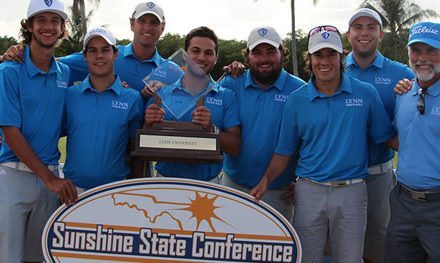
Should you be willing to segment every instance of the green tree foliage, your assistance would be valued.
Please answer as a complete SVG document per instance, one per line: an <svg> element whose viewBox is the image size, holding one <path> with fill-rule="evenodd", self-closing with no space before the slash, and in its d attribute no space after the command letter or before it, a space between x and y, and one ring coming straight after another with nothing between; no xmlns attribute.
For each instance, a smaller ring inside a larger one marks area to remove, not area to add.
<svg viewBox="0 0 440 263"><path fill-rule="evenodd" d="M0 54L3 54L10 46L18 44L18 42L15 38L7 36L3 36L1 37L0 38Z"/></svg>

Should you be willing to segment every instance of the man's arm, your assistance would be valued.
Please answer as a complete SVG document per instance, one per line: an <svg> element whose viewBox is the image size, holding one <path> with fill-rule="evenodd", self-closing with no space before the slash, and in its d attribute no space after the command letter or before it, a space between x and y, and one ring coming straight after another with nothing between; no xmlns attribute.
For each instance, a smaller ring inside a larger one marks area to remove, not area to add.
<svg viewBox="0 0 440 263"><path fill-rule="evenodd" d="M57 194L61 201L67 205L74 203L77 199L77 194L75 186L70 180L58 178L49 170L47 166L43 164L30 146L21 132L17 127L7 126L3 126L2 128L6 142L11 149L22 162L28 167L39 177L40 177L50 191L57 193Z"/></svg>
<svg viewBox="0 0 440 263"><path fill-rule="evenodd" d="M225 131L219 133L220 135L220 147L222 151L227 153L235 157L239 155L241 146L241 139L240 128L241 127L237 126L225 130Z"/></svg>
<svg viewBox="0 0 440 263"><path fill-rule="evenodd" d="M259 183L251 190L250 194L254 196L259 201L265 193L270 183L278 177L287 167L291 159L291 156L285 155L273 154L269 165Z"/></svg>

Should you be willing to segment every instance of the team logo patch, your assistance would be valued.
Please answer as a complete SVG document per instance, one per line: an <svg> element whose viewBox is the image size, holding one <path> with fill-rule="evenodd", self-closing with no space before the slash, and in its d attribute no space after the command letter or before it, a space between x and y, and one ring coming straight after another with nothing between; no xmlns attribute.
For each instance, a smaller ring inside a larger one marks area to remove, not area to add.
<svg viewBox="0 0 440 263"><path fill-rule="evenodd" d="M262 37L263 37L267 34L268 30L266 28L262 28L258 30L258 34Z"/></svg>
<svg viewBox="0 0 440 263"><path fill-rule="evenodd" d="M330 33L326 31L324 31L321 33L321 37L325 39L328 39L330 37Z"/></svg>
<svg viewBox="0 0 440 263"><path fill-rule="evenodd" d="M51 0L45 0L45 3L47 7L50 7L52 5L53 1Z"/></svg>
<svg viewBox="0 0 440 263"><path fill-rule="evenodd" d="M155 5L153 2L150 2L146 3L147 7L152 9L153 7L154 9Z"/></svg>
<svg viewBox="0 0 440 263"><path fill-rule="evenodd" d="M362 98L350 98L345 100L345 106L348 107L360 107L364 105L363 100Z"/></svg>
<svg viewBox="0 0 440 263"><path fill-rule="evenodd" d="M296 232L287 220L271 207L262 202L256 202L249 194L216 184L192 180L164 178L144 178L117 182L92 189L82 194L76 204L68 207L63 205L55 211L47 223L42 236L43 250L46 262L222 262L301 262L301 245Z"/></svg>

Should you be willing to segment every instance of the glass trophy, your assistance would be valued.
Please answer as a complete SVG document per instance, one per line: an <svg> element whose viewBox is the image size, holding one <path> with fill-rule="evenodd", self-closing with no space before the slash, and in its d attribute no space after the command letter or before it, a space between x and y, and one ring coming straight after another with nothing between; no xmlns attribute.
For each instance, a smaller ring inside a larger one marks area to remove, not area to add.
<svg viewBox="0 0 440 263"><path fill-rule="evenodd" d="M192 122L192 112L199 106L204 105L204 99L217 85L206 72L188 57L184 49L180 49L143 79L146 86L154 96L147 104L155 103L165 111L165 116L163 121L137 131L135 151L131 154L146 160L157 161L188 162L204 163L211 162L218 162L223 160L219 145L219 133L212 124L208 129Z"/></svg>

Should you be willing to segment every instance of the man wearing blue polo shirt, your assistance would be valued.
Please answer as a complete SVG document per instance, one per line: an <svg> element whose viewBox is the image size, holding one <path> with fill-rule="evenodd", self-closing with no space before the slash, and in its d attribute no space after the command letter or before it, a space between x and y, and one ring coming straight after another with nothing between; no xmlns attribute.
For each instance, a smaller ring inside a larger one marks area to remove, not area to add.
<svg viewBox="0 0 440 263"><path fill-rule="evenodd" d="M206 27L194 28L186 37L185 42L185 49L189 57L192 62L188 62L188 69L181 79L172 85L164 87L158 90L158 95L162 98L170 98L167 102L171 104L183 104L187 101L192 101L201 93L196 91L211 89L204 97L204 106L195 106L178 119L171 113L168 107L162 108L158 105L152 103L151 98L145 114L145 121L148 126L163 120L191 121L208 129L213 123L220 131L220 147L222 151L233 156L237 156L240 150L240 126L238 111L238 104L234 93L230 90L224 88L215 83L209 76L217 60L218 52L218 38L212 30ZM218 182L218 176L222 168L222 164L196 164L174 163L165 163L159 162L156 166L159 176L187 178L214 182Z"/></svg>
<svg viewBox="0 0 440 263"><path fill-rule="evenodd" d="M221 184L246 192L255 187L263 175L273 153L276 145L283 110L288 94L305 84L302 80L288 73L283 69L283 65L287 60L289 54L287 49L283 48L281 38L274 28L264 26L253 29L248 38L245 54L245 61L251 68L238 78L226 77L220 84L236 93L239 103L239 109L242 132L242 146L238 157L226 154L224 162L224 173ZM287 187L294 181L294 161L283 172L281 176L270 185L270 192L262 199L276 209L288 219L292 219L292 204L285 201L282 196L291 188Z"/></svg>
<svg viewBox="0 0 440 263"><path fill-rule="evenodd" d="M353 14L349 20L349 28L346 34L352 48L352 52L346 57L346 73L350 76L366 82L372 85L377 90L391 121L394 117L395 96L393 89L400 79L407 78L411 79L415 76L406 65L391 60L383 56L377 49L384 34L381 19L378 13L373 10L366 8L361 8ZM364 258L375 263L383 263L385 259L385 237L390 215L390 210L388 197L395 184L395 179L392 167L392 160L395 152L384 144L379 144L369 143L368 150L369 163L368 174L369 175L366 179L368 196L367 225L364 248Z"/></svg>
<svg viewBox="0 0 440 263"><path fill-rule="evenodd" d="M134 34L132 43L124 46L119 46L118 51L118 56L115 62L115 71L119 76L121 80L127 83L129 87L133 88L141 92L144 87L143 78L158 66L163 60L157 50L156 45L165 27L165 18L163 9L154 2L150 1L140 3L136 6L130 19L130 27ZM87 76L88 70L87 64L83 57L82 53L79 52L59 59L70 67L75 81L82 81Z"/></svg>
<svg viewBox="0 0 440 263"><path fill-rule="evenodd" d="M440 23L423 22L412 25L409 34L408 50L410 66L417 76L410 91L397 99L394 123L398 133L399 150L398 155L399 159L396 172L398 181L397 185L390 194L391 217L387 232L386 253L387 262L440 262L440 211L440 163L438 159L440 155L440 55Z"/></svg>
<svg viewBox="0 0 440 263"><path fill-rule="evenodd" d="M299 178L295 187L295 210L293 223L301 239L304 262L322 262L327 238L332 243L332 254L334 262L361 262L366 224L367 194L364 179L367 175L368 158L367 153L368 140L380 143L393 138L394 132L376 90L370 85L350 77L343 72L343 51L341 38L337 29L332 26L318 26L309 31L308 62L313 76L307 84L290 95L285 107L277 147L274 155L261 181L251 192L257 199L261 198L270 182L280 175L295 152L299 152L296 174Z"/></svg>
<svg viewBox="0 0 440 263"><path fill-rule="evenodd" d="M55 0L50 2L41 0L31 0L28 7L27 18L22 22L21 33L23 38L25 62L21 64L14 62L5 62L0 65L0 125L5 137L5 142L0 145L0 262L35 262L44 260L41 249L41 236L46 221L59 204L56 193L63 203L70 204L76 200L76 191L72 181L58 178L58 160L60 156L58 146L65 93L69 83L69 67L55 61L53 54L56 43L65 35L65 21L67 17L62 2Z"/></svg>
<svg viewBox="0 0 440 263"><path fill-rule="evenodd" d="M68 138L67 143L66 162L63 170L65 177L73 181L79 192L107 183L125 179L130 175L130 167L125 158L128 151L129 140L134 138L135 130L141 127L143 120L143 101L138 91L124 88L118 76L114 74L114 63L118 56L118 51L116 47L116 40L110 31L102 27L97 27L88 32L84 40L84 57L87 62L90 74L80 85L70 87L67 92L65 103L65 132Z"/></svg>

